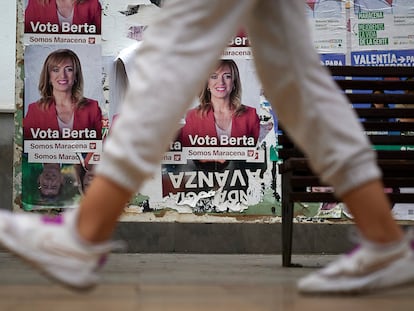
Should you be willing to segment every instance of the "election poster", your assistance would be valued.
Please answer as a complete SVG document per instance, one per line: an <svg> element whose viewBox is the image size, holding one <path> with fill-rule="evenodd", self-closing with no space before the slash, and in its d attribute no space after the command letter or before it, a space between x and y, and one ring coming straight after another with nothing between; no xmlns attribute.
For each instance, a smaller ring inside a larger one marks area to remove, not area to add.
<svg viewBox="0 0 414 311"><path fill-rule="evenodd" d="M274 121L269 109L260 99L261 89L256 77L253 62L249 59L222 59L208 78L193 105L187 112L175 141L171 142L169 151L165 153L162 163L162 197L170 206L185 207L196 213L242 212L253 206L262 203L266 195L274 197L272 187L272 167L269 155L269 147L275 144Z"/></svg>
<svg viewBox="0 0 414 311"><path fill-rule="evenodd" d="M321 60L324 65L345 65L347 49L347 41L346 2L342 0L306 0L305 7L309 25L315 47L321 56Z"/></svg>
<svg viewBox="0 0 414 311"><path fill-rule="evenodd" d="M246 31L244 28L240 28L237 32L229 41L227 46L224 50L221 57L223 59L253 59L253 55L251 50L250 45L249 39Z"/></svg>
<svg viewBox="0 0 414 311"><path fill-rule="evenodd" d="M196 95L186 114L182 116L181 126L175 140L171 142L157 173L142 188L132 202L143 208L142 197L148 198L149 210L155 211L169 209L184 213L237 213L244 212L272 214L272 207L275 208L274 183L276 162L270 159L270 155L275 153L276 144L275 125L277 121L269 103L264 96L256 72L247 33L241 28L229 41L218 62L218 67L207 76L204 90L195 90ZM110 115L111 125L116 121L117 113L129 81L133 57L138 57L141 43L139 39L120 51L115 59L111 72L110 95L111 100Z"/></svg>
<svg viewBox="0 0 414 311"><path fill-rule="evenodd" d="M99 0L78 1L73 1L71 6L65 5L62 1L52 0L26 0L24 6L24 41L25 45L34 44L96 44L100 43L102 28L102 6Z"/></svg>
<svg viewBox="0 0 414 311"><path fill-rule="evenodd" d="M24 84L22 118L21 196L21 203L24 210L76 207L81 196L93 178L95 165L99 163L102 151L102 143L108 129L107 116L108 104L103 95L102 50L101 44L102 24L102 6L100 0L74 1L69 5L63 5L61 1L53 0L28 0L23 3Z"/></svg>
<svg viewBox="0 0 414 311"><path fill-rule="evenodd" d="M351 65L358 66L382 66L386 65L401 66L414 66L414 0L354 0L350 11L351 53Z"/></svg>
<svg viewBox="0 0 414 311"><path fill-rule="evenodd" d="M87 55L100 55L101 50L99 45L30 45L25 48L25 66L23 121L22 190L22 203L25 210L44 208L74 207L92 179L94 166L99 162L102 151L103 134L105 130L104 120L105 110L103 106L102 85L102 69L101 58L91 58Z"/></svg>

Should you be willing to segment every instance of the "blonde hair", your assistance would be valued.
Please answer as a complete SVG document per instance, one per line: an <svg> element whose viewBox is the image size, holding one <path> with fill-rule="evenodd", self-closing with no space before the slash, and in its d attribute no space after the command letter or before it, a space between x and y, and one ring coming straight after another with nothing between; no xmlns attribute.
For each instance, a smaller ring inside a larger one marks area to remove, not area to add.
<svg viewBox="0 0 414 311"><path fill-rule="evenodd" d="M234 111L234 115L237 116L241 115L245 110L245 106L241 104L241 96L242 92L240 76L238 68L236 63L232 60L221 60L216 68L217 69L222 69L225 65L229 67L232 77L233 81L233 88L230 95L230 106ZM212 109L211 97L211 93L208 87L208 79L199 95L200 103L198 107L199 113L204 116L206 113Z"/></svg>
<svg viewBox="0 0 414 311"><path fill-rule="evenodd" d="M43 65L39 80L39 84L38 87L41 97L38 102L42 108L45 108L51 104L54 100L53 92L53 88L50 82L50 73L54 66L59 65L62 61L67 60L71 60L73 64L74 79L74 83L72 87L72 99L75 104L76 108L78 108L86 104L87 100L83 95L83 88L84 84L81 66L80 61L78 57L72 50L68 49L58 49L49 54L46 59Z"/></svg>

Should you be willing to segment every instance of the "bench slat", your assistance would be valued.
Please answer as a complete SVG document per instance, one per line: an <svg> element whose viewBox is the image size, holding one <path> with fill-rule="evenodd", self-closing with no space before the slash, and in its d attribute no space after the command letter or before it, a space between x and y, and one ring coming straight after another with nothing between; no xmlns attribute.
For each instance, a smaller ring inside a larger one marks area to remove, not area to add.
<svg viewBox="0 0 414 311"><path fill-rule="evenodd" d="M347 79L348 80L342 79L344 80L336 80L336 82L341 89L346 90L377 90L375 89L384 90L395 90L414 89L414 80L408 81L398 81L390 80L392 81L383 80L379 80L355 79L351 80Z"/></svg>
<svg viewBox="0 0 414 311"><path fill-rule="evenodd" d="M374 77L413 77L413 67L381 66L325 66L331 72L332 76L345 76Z"/></svg>

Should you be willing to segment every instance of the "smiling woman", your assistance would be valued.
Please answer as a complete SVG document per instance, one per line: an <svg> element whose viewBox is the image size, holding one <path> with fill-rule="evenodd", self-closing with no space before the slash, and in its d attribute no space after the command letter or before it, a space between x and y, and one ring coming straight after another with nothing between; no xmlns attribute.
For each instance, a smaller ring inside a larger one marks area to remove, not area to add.
<svg viewBox="0 0 414 311"><path fill-rule="evenodd" d="M93 132L94 139L100 139L102 131L102 117L101 110L96 100L90 99L83 96L83 86L84 84L81 65L79 58L72 50L66 49L59 49L49 54L44 63L40 76L38 88L41 96L39 100L29 105L27 113L23 120L24 139L31 139L36 138L32 135L37 131L51 131L55 133L60 133L56 139L60 139L65 138L62 133L69 131L82 133L88 128L88 132Z"/></svg>
<svg viewBox="0 0 414 311"><path fill-rule="evenodd" d="M187 112L185 124L180 131L179 138L183 146L207 146L207 140L202 144L200 140L194 141L193 137L205 137L216 142L216 145L223 145L219 142L230 141L222 138L236 137L241 138L239 146L250 147L256 144L259 136L260 128L260 123L255 108L241 104L241 81L237 64L232 60L221 60L215 70L211 73L204 86L199 96L199 105L195 108ZM246 142L250 139L249 143Z"/></svg>

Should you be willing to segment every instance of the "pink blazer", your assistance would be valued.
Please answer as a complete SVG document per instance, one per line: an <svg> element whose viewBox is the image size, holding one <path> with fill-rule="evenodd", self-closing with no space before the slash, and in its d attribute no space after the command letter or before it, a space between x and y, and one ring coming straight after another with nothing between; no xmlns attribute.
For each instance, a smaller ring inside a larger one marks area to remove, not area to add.
<svg viewBox="0 0 414 311"><path fill-rule="evenodd" d="M33 139L31 128L45 130L49 129L54 130L59 130L56 107L54 102L45 110L41 109L38 103L36 102L29 105L27 113L23 120L23 130L25 139ZM97 139L101 139L102 135L102 113L97 101L91 99L87 99L87 104L79 109L75 110L73 128L74 130L89 129L93 129L97 131Z"/></svg>
<svg viewBox="0 0 414 311"><path fill-rule="evenodd" d="M183 146L192 146L188 135L196 135L202 136L217 137L217 133L215 123L213 110L210 110L203 118L198 111L196 107L195 109L189 110L186 116L186 123L182 128L179 134L179 139ZM250 137L254 137L255 143L258 140L260 128L260 122L255 109L251 107L246 106L246 111L239 116L233 116L232 123L231 137L241 137L245 136Z"/></svg>
<svg viewBox="0 0 414 311"><path fill-rule="evenodd" d="M29 0L28 4L25 11L25 32L28 33L41 32L34 29L33 30L30 24L31 20L34 23L39 22L42 24L50 23L59 25L57 11L56 0L50 0L49 4L44 6L38 3L38 0ZM88 33L92 35L97 35L101 34L101 6L98 0L87 0L87 1L80 3L75 2L74 8L73 21L73 25L82 25L86 23L90 25L96 25L96 33ZM84 29L83 31L75 33L85 33ZM61 32L60 26L58 31ZM45 33L51 33L50 31Z"/></svg>

